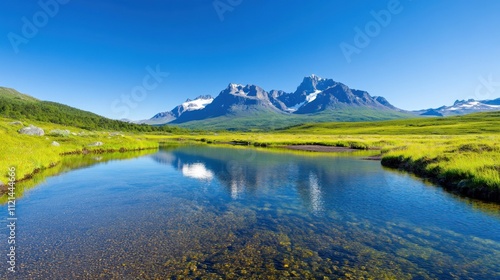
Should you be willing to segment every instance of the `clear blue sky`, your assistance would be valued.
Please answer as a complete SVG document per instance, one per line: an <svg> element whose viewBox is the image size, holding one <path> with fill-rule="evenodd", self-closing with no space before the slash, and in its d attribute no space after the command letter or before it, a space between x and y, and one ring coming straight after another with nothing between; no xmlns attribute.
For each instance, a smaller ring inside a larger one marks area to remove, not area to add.
<svg viewBox="0 0 500 280"><path fill-rule="evenodd" d="M459 0L434 1L414 0L349 1L231 0L217 0L218 13L212 0L182 0L110 1L59 0L57 11L48 13L35 1L1 1L0 6L0 85L14 88L42 99L63 103L113 118L143 119L170 109L187 98L205 94L216 95L230 83L256 84L267 90L278 89L293 91L304 77L313 73L386 98L396 106L405 109L418 109L450 104L455 100L478 97L491 99L500 97L500 0L471 1ZM157 68L170 74L154 87L154 80L148 80L148 94L125 113L116 109L122 105L121 96L130 96L134 87L141 86L148 73L145 67ZM358 44L358 53L351 54L349 63L340 46L343 42L355 47L356 26L361 29L372 28L369 44ZM377 29L371 11L378 12L398 3L397 9L392 8L391 21ZM490 75L494 84L489 87L481 87L479 97L475 92ZM23 16L37 28L36 33L26 27ZM224 12L228 2L238 4ZM40 0L53 4L55 0Z"/></svg>

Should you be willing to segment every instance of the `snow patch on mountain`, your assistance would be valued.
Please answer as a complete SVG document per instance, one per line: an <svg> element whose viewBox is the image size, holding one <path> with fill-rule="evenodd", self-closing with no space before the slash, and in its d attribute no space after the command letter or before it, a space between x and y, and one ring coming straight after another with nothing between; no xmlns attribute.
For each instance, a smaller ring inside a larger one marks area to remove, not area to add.
<svg viewBox="0 0 500 280"><path fill-rule="evenodd" d="M304 105L313 101L316 99L318 94L322 92L321 90L315 90L315 91L306 95L305 100L305 101L298 103L293 106L286 108L286 111L293 113L294 112ZM314 78L314 75L313 76Z"/></svg>
<svg viewBox="0 0 500 280"><path fill-rule="evenodd" d="M314 74L313 74L309 77L313 80L315 80L319 82L319 81L323 81L327 79L323 78L322 78Z"/></svg>
<svg viewBox="0 0 500 280"><path fill-rule="evenodd" d="M315 100L318 94L322 92L323 91L318 90L315 90L315 91L311 93L306 96L306 102L309 103Z"/></svg>
<svg viewBox="0 0 500 280"><path fill-rule="evenodd" d="M467 109L479 109L477 110L486 109L490 109L500 108L500 105L491 105L482 103L478 101L469 101L466 103L459 103L447 108L444 109L446 110L453 111Z"/></svg>
<svg viewBox="0 0 500 280"><path fill-rule="evenodd" d="M293 106L287 108L286 111L291 112L292 112L292 113L296 111L307 102L305 101L300 103L299 103Z"/></svg>
<svg viewBox="0 0 500 280"><path fill-rule="evenodd" d="M191 111L204 109L207 105L213 102L214 98L210 97L209 98L205 97L200 97L194 100L187 100L186 102L182 103L182 107L183 107L185 111Z"/></svg>

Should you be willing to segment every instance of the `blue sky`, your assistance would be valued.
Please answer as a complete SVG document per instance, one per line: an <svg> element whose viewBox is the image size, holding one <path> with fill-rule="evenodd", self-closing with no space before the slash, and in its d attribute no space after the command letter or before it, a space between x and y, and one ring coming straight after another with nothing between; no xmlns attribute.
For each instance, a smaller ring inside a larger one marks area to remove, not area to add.
<svg viewBox="0 0 500 280"><path fill-rule="evenodd" d="M10 87L44 100L56 101L113 118L145 119L158 112L169 110L186 99L205 94L216 95L230 83L256 84L267 90L276 89L294 91L304 77L313 74L342 82L353 88L366 90L373 95L382 95L396 106L405 109L419 109L450 104L457 99L491 99L500 97L500 16L500 1L490 0L476 1L454 0L439 1L407 0L356 1L224 0L172 0L122 1L43 0L39 1L1 1L0 6L0 85ZM357 51L346 56L341 46L348 45ZM361 30L368 40L360 40L356 30ZM377 22L374 12L385 17ZM152 68L161 73L151 78Z"/></svg>

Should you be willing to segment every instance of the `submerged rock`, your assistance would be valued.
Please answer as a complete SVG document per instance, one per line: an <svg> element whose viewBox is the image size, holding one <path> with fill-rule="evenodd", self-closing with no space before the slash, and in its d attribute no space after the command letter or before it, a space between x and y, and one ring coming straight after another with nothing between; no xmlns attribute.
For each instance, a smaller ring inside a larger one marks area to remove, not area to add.
<svg viewBox="0 0 500 280"><path fill-rule="evenodd" d="M19 132L20 134L29 135L43 136L45 134L43 129L32 125L27 126L29 127L25 127L19 130Z"/></svg>

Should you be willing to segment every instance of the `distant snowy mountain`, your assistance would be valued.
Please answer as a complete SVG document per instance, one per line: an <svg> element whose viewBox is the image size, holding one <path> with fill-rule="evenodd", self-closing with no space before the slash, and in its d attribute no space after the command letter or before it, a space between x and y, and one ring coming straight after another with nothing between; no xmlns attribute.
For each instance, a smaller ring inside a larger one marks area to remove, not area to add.
<svg viewBox="0 0 500 280"><path fill-rule="evenodd" d="M465 100L456 100L452 106L442 106L438 108L414 111L416 114L424 116L440 116L461 115L479 112L492 111L500 111L500 97L499 99L478 101L473 99Z"/></svg>
<svg viewBox="0 0 500 280"><path fill-rule="evenodd" d="M194 99L195 100L188 99L182 104L177 106L173 109L171 111L163 112L158 113L148 120L139 121L139 123L152 124L163 124L168 123L178 118L186 112L201 110L205 108L209 104L213 102L214 98L209 95L201 95Z"/></svg>
<svg viewBox="0 0 500 280"><path fill-rule="evenodd" d="M224 116L233 120L237 118L272 118L272 116L297 120L313 115L316 116L321 115L321 120L351 120L363 120L388 119L408 116L409 113L393 106L384 98L380 96L373 97L366 91L356 90L334 80L321 78L315 75L306 76L294 92L290 93L280 90L272 90L268 92L256 85L244 85L231 83L214 98L210 96L200 96L193 100L189 100L169 111L158 113L150 119L141 122L151 124L163 124L167 123L176 124L214 119Z"/></svg>

